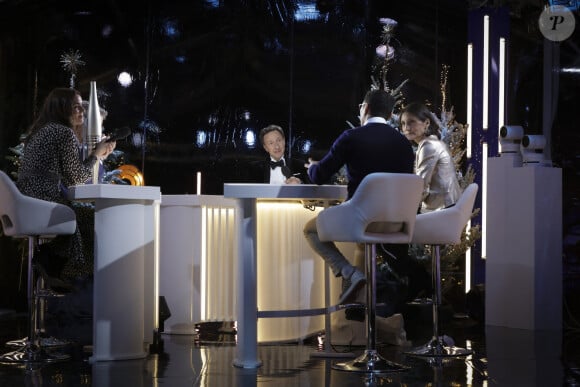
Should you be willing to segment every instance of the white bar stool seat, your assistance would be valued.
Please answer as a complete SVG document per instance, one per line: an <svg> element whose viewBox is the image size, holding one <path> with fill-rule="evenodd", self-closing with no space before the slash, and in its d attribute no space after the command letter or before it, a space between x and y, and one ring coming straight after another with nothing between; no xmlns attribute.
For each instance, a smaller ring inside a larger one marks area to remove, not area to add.
<svg viewBox="0 0 580 387"><path fill-rule="evenodd" d="M23 195L9 176L0 170L0 222L4 235L16 238L28 238L28 260L27 283L28 313L28 337L24 346L18 350L4 354L0 358L0 363L16 363L20 364L43 363L67 360L71 357L63 354L48 353L41 347L36 330L37 295L35 289L36 278L33 268L34 251L40 238L53 238L58 235L69 235L74 233L76 228L76 216L73 210L68 206Z"/></svg>
<svg viewBox="0 0 580 387"><path fill-rule="evenodd" d="M460 243L462 232L471 216L479 186L473 182L465 190L455 205L451 207L423 214L417 215L412 243L431 245L432 263L432 280L433 294L432 298L433 318L433 336L430 342L424 345L405 352L409 355L431 357L449 357L470 355L472 351L468 349L446 345L439 332L439 307L441 303L440 247L441 245L456 244Z"/></svg>
<svg viewBox="0 0 580 387"><path fill-rule="evenodd" d="M339 205L325 209L317 216L317 231L321 241L354 242L365 244L365 260L367 284L367 305L366 309L367 335L367 347L362 355L350 361L333 364L334 369L346 371L376 374L390 372L405 371L408 367L384 359L376 350L375 318L376 314L376 243L399 244L406 244L411 241L423 186L423 179L414 174L372 173L364 178L351 199Z"/></svg>

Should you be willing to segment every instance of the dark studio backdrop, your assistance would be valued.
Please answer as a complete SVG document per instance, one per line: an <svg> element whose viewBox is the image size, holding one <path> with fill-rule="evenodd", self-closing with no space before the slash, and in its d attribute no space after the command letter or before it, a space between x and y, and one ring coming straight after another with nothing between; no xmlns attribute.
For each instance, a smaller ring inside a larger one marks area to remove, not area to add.
<svg viewBox="0 0 580 387"><path fill-rule="evenodd" d="M103 127L108 130L129 125L133 135L117 143L117 149L124 152L125 161L142 169L147 185L160 186L163 194L194 193L196 172L202 173L202 194L222 194L224 182L247 181L248 162L266 157L256 135L262 127L274 122L286 130L289 149L295 159L319 158L349 123L358 124L358 107L380 65L374 49L382 42L382 17L397 21L390 42L394 50L387 74L388 85L393 88L409 78L402 90L406 101L428 101L438 115L442 104L441 73L444 65L449 65L446 107L454 106L458 121L465 122L467 12L474 7L509 6L511 27L508 97L510 123L524 125L527 133L541 133L542 39L533 25L542 9L543 1L483 2L452 0L421 1L347 0L199 0L191 1L149 0L137 5L126 1L0 0L0 169L11 170L8 148L19 144L19 136L30 125L42 100L52 88L70 86L72 74L65 62L78 53L83 63L78 65L73 82L87 100L90 80L98 82L99 102L109 113ZM0 238L0 307L14 307L14 278L19 276L18 260L12 258L16 246L6 238ZM579 138L563 124L553 132L557 138L555 160L575 172L577 151L566 145ZM579 79L572 76L561 84L562 103L571 104ZM563 59L578 64L578 55L562 44ZM121 85L118 76L125 71L132 83ZM567 189L577 198L576 179ZM567 122L563 108L555 121Z"/></svg>

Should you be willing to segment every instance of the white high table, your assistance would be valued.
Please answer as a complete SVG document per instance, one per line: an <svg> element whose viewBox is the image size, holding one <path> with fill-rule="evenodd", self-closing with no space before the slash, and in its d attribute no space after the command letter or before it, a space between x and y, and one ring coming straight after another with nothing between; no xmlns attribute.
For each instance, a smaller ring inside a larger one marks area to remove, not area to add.
<svg viewBox="0 0 580 387"><path fill-rule="evenodd" d="M156 237L158 230L158 217L156 209L161 199L160 187L147 186L131 186L108 184L90 184L70 187L69 196L73 200L91 201L95 203L93 326L93 355L90 362L144 358L147 354L145 347L147 342L151 342L157 313L156 278Z"/></svg>
<svg viewBox="0 0 580 387"><path fill-rule="evenodd" d="M238 236L237 240L239 256L237 269L238 277L238 287L237 298L238 312L236 357L233 362L234 366L244 368L257 368L262 364L257 355L257 321L258 317L257 298L257 217L257 200L268 200L343 201L347 196L347 187L340 185L309 185L305 184L293 185L226 183L224 187L224 197L237 199L239 206L236 218Z"/></svg>

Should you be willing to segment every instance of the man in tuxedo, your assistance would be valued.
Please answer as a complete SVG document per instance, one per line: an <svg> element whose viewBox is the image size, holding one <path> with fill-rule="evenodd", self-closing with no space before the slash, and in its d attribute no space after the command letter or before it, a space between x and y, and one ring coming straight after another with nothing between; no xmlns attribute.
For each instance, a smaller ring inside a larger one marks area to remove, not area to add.
<svg viewBox="0 0 580 387"><path fill-rule="evenodd" d="M346 165L348 184L348 200L352 197L358 186L366 175L376 172L401 173L413 173L414 161L414 154L410 142L394 128L387 124L387 120L390 116L395 103L395 98L383 90L371 90L366 95L363 102L359 106L361 126L346 130L336 139L327 154L319 161L310 160L306 165L309 178L314 184L325 184L342 166ZM304 227L304 234L309 244L330 266L335 276L343 278L343 290L339 300L339 304L349 303L356 299L356 294L366 282L365 275L345 258L333 242L320 242L316 228L316 218L312 218ZM356 261L363 259L364 254L360 253L361 246L357 246ZM406 245L401 247L406 250Z"/></svg>
<svg viewBox="0 0 580 387"><path fill-rule="evenodd" d="M267 160L259 162L258 165L263 177L262 183L279 184L296 184L307 183L309 181L303 161L292 159L287 159L284 157L285 151L285 137L283 129L277 125L269 125L260 131L259 137L264 149L269 155Z"/></svg>

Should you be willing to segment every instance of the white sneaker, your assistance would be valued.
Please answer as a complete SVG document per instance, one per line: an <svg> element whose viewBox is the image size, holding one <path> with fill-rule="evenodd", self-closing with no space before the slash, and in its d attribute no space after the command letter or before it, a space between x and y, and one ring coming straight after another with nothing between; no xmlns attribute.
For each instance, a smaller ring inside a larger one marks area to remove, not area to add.
<svg viewBox="0 0 580 387"><path fill-rule="evenodd" d="M363 273L357 269L355 269L349 278L345 278L343 284L343 291L339 298L338 302L340 305L348 303L352 303L356 298L357 291L363 287L366 283L366 279Z"/></svg>

